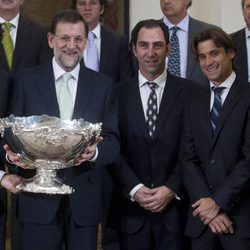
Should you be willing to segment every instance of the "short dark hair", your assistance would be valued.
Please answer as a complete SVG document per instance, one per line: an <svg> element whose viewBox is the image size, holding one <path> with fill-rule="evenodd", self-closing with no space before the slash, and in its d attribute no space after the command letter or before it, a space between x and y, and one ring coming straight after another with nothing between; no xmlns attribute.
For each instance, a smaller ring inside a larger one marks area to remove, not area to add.
<svg viewBox="0 0 250 250"><path fill-rule="evenodd" d="M192 46L192 49L198 60L198 47L199 43L209 40L212 40L217 47L220 48L224 48L226 53L230 52L228 51L234 51L236 54L236 47L233 41L227 33L220 28L218 27L210 27L197 34L194 38ZM233 69L236 70L235 60L234 57L232 61L233 67Z"/></svg>
<svg viewBox="0 0 250 250"><path fill-rule="evenodd" d="M108 4L107 0L99 0L100 5L104 7L105 10ZM72 9L76 9L76 6L77 0L71 0L71 7Z"/></svg>
<svg viewBox="0 0 250 250"><path fill-rule="evenodd" d="M242 7L244 7L245 0L242 0L241 3Z"/></svg>
<svg viewBox="0 0 250 250"><path fill-rule="evenodd" d="M163 32L166 44L170 43L169 42L169 34L168 27L160 20L150 19L146 19L148 20L143 20L138 22L133 29L131 33L131 43L132 45L136 45L138 39L138 35L139 31L143 28L151 29L156 28L160 28Z"/></svg>
<svg viewBox="0 0 250 250"><path fill-rule="evenodd" d="M76 11L71 9L66 9L68 10L63 10L59 12L53 17L50 28L50 32L54 34L55 34L56 30L56 27L59 22L72 23L74 24L78 22L82 22L84 25L86 38L88 35L88 27L86 23L83 19L81 15Z"/></svg>

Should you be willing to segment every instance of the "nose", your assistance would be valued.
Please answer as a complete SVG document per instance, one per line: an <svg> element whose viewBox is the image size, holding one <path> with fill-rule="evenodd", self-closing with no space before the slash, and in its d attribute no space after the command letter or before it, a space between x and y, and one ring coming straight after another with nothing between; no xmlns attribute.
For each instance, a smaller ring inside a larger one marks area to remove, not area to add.
<svg viewBox="0 0 250 250"><path fill-rule="evenodd" d="M149 56L150 56L154 55L155 51L154 52L154 48L151 44L148 48L148 51L147 52Z"/></svg>
<svg viewBox="0 0 250 250"><path fill-rule="evenodd" d="M70 37L72 38L68 41L67 46L67 47L71 48L75 48L76 47L76 43L74 39L75 38Z"/></svg>
<svg viewBox="0 0 250 250"><path fill-rule="evenodd" d="M205 60L205 64L208 65L212 64L213 60L214 59L210 56L207 56Z"/></svg>

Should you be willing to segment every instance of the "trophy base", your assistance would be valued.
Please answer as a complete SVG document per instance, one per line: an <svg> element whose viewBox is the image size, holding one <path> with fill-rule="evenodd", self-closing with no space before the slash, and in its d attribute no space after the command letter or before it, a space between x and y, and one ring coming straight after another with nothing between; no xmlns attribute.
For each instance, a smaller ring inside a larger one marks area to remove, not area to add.
<svg viewBox="0 0 250 250"><path fill-rule="evenodd" d="M18 186L17 184L17 188L21 190L21 191L34 193L55 194L71 194L76 191L71 187L68 185L62 183L56 176L56 172L55 170L51 170L37 169L38 170L36 175L32 178L27 180L22 181Z"/></svg>

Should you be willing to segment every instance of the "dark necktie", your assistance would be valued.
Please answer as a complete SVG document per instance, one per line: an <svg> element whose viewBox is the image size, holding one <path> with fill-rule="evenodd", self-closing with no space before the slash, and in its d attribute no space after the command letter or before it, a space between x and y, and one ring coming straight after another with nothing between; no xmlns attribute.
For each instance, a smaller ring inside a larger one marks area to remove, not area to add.
<svg viewBox="0 0 250 250"><path fill-rule="evenodd" d="M212 87L212 91L214 92L214 102L211 111L211 124L213 131L213 133L216 129L218 118L222 107L221 94L222 90L226 88L224 87Z"/></svg>
<svg viewBox="0 0 250 250"><path fill-rule="evenodd" d="M158 113L157 104L157 96L155 90L158 86L155 82L147 82L147 83L151 90L148 100L147 113L146 111L147 119L146 121L147 123L150 137L152 137L155 130L155 128L157 117L157 111Z"/></svg>
<svg viewBox="0 0 250 250"><path fill-rule="evenodd" d="M180 70L180 55L179 40L176 34L179 28L175 26L175 27L172 28L173 32L171 37L170 40L170 45L171 45L169 58L168 61L168 71L172 74L178 76L180 76L181 75Z"/></svg>

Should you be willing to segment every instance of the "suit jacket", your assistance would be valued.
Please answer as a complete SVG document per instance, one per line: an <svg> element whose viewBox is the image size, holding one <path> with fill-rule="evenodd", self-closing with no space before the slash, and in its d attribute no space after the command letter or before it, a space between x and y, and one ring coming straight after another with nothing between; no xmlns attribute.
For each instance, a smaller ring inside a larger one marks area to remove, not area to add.
<svg viewBox="0 0 250 250"><path fill-rule="evenodd" d="M193 97L191 102L188 106L186 115L184 121L185 127L183 141L183 149L181 158L183 179L186 188L190 199L190 204L203 197L212 197L222 210L226 212L234 223L236 232L241 237L250 237L250 233L249 229L250 223L250 197L249 193L250 173L250 164L249 160L250 154L249 148L250 144L250 88L248 84L236 78L223 105L218 121L218 124L214 136L212 136L210 117L210 91L209 87L201 92L195 97ZM187 234L193 237L199 236L206 226L198 218L192 216L192 209L190 208L186 231Z"/></svg>
<svg viewBox="0 0 250 250"><path fill-rule="evenodd" d="M165 88L161 103L155 131L152 141L148 133L148 129L145 120L139 89L138 79L136 77L126 81L119 85L117 89L119 103L119 107L121 146L121 155L114 166L110 167L110 171L114 178L115 186L110 213L109 224L112 226L125 233L132 233L138 231L141 227L148 212L141 207L136 202L132 202L129 197L129 193L137 184L142 183L149 188L165 185L180 195L182 185L178 174L174 170L178 162L179 142L183 124L182 119L182 113L185 101L186 94L194 92L194 87L197 83L168 74ZM164 212L158 215L162 216L162 220L171 232L178 233L182 231L184 226L185 217L182 209L183 205L181 201L174 199Z"/></svg>
<svg viewBox="0 0 250 250"><path fill-rule="evenodd" d="M187 59L186 78L191 79L203 85L207 85L208 84L208 80L207 79L202 72L200 68L199 63L195 56L195 55L192 51L192 42L194 38L197 34L198 33L212 26L212 25L195 19L191 17L190 17L189 21L188 36L188 44Z"/></svg>
<svg viewBox="0 0 250 250"><path fill-rule="evenodd" d="M101 51L99 68L99 72L100 72L110 77L114 80L114 83L117 83L128 78L132 76L133 72L132 61L128 43L128 40L125 35L113 31L107 27L101 26Z"/></svg>
<svg viewBox="0 0 250 250"><path fill-rule="evenodd" d="M248 65L247 50L246 39L245 28L235 32L230 35L232 39L235 43L237 51L236 49L236 53L235 60L237 67L237 74L239 77L240 78L245 81L248 82Z"/></svg>
<svg viewBox="0 0 250 250"><path fill-rule="evenodd" d="M0 69L12 75L18 71L30 67L43 63L52 58L52 50L49 48L47 40L47 30L40 25L28 19L24 18L20 15L17 33L16 42L13 58L13 63L12 68L10 71L7 61L2 43L0 43Z"/></svg>
<svg viewBox="0 0 250 250"><path fill-rule="evenodd" d="M1 71L0 72L0 82L1 86L0 93L0 117L2 118L6 116L8 99L9 86L8 81L8 77L5 72ZM0 225L5 222L6 216L6 210L7 206L6 199L6 192L2 187L0 190ZM0 170L4 170L4 166L2 162L0 162Z"/></svg>
<svg viewBox="0 0 250 250"><path fill-rule="evenodd" d="M95 164L87 162L77 167L68 168L64 170L64 174L65 182L72 186L76 190L74 194L69 195L69 200L73 218L77 224L82 226L95 225L99 223L101 188L101 166L111 163L117 155L119 151L118 134L118 112L117 102L113 92L112 80L108 77L86 68L82 64L81 66L73 115L73 119L82 118L90 122L103 122L102 135L104 139L98 146L99 153ZM56 95L52 64L51 62L18 73L14 79L11 102L9 108L9 113L20 116L26 116L47 114L47 115L59 117L59 108ZM17 213L18 217L22 220L37 223L45 224L53 220L59 206L61 196L24 193L18 195ZM28 170L23 170L22 175L27 176L33 174Z"/></svg>

